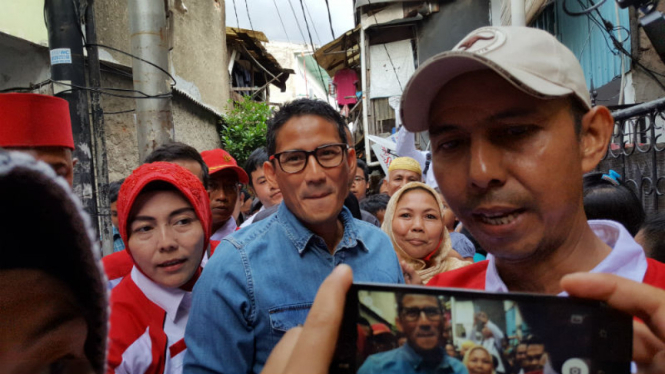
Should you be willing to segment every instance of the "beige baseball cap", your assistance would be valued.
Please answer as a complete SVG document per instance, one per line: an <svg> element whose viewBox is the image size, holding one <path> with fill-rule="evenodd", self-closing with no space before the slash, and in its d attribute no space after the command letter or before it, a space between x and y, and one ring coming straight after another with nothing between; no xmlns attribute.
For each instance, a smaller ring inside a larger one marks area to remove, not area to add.
<svg viewBox="0 0 665 374"><path fill-rule="evenodd" d="M428 131L428 119L432 100L449 81L465 73L481 70L490 69L494 71L523 92L542 99L550 99L573 95L587 108L591 108L590 98L582 68L574 54L548 32L536 28L504 26L506 27L485 27L477 29L468 35L450 51L443 52L430 58L419 67L409 81L402 96L401 105L401 118L406 129L412 132Z"/></svg>

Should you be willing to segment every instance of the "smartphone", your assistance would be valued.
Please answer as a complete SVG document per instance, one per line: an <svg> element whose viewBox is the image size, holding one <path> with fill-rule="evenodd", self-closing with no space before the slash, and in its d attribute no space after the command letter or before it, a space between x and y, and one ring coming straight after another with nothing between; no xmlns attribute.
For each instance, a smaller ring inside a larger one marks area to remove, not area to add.
<svg viewBox="0 0 665 374"><path fill-rule="evenodd" d="M361 283L354 283L347 295L343 321L330 373L398 373L402 374L436 372L492 374L511 373L597 374L630 373L632 350L632 317L611 308L604 302L572 298L521 293L492 293L443 288Z"/></svg>

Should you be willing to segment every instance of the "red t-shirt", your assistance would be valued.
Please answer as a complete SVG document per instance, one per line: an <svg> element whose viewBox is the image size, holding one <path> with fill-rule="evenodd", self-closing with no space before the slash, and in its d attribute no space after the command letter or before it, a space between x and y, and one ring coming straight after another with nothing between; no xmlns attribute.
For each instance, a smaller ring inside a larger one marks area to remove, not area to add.
<svg viewBox="0 0 665 374"><path fill-rule="evenodd" d="M355 84L358 80L357 75L355 71L351 69L342 69L336 73L333 79L333 83L337 89L337 103L340 105L354 104L357 102L356 95L356 88Z"/></svg>

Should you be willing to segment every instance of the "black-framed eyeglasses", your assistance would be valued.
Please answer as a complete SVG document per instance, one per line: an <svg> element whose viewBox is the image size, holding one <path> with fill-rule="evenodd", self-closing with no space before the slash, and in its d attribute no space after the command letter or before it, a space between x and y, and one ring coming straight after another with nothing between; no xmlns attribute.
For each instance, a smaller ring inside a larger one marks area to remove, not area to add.
<svg viewBox="0 0 665 374"><path fill-rule="evenodd" d="M348 148L348 145L344 143L335 143L320 146L311 151L297 150L290 150L274 154L268 159L277 161L283 171L287 173L297 173L306 168L310 156L313 155L321 167L326 168L333 168L339 166L344 159L345 152Z"/></svg>
<svg viewBox="0 0 665 374"><path fill-rule="evenodd" d="M409 322L413 322L417 321L420 317L423 312L426 318L430 321L440 321L442 317L442 313L440 309L436 307L427 307L423 308L413 307L403 308L401 312L404 319Z"/></svg>
<svg viewBox="0 0 665 374"><path fill-rule="evenodd" d="M358 176L357 176L355 177L354 177L353 181L356 182L362 182L366 181L366 179L362 177Z"/></svg>

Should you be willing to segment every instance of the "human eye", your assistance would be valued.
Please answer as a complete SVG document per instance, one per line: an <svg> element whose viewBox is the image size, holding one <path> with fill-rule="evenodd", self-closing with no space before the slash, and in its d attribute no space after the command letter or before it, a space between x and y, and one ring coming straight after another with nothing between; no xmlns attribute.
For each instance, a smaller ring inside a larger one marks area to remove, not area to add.
<svg viewBox="0 0 665 374"><path fill-rule="evenodd" d="M152 225L148 224L141 224L132 228L132 233L146 233L152 230L153 229Z"/></svg>
<svg viewBox="0 0 665 374"><path fill-rule="evenodd" d="M426 214L426 216L424 216L428 219L433 220L435 220L439 218L435 215L430 213L431 214Z"/></svg>
<svg viewBox="0 0 665 374"><path fill-rule="evenodd" d="M416 318L417 319L420 314L420 309L418 308L406 308L404 312L405 316L412 319Z"/></svg>
<svg viewBox="0 0 665 374"><path fill-rule="evenodd" d="M409 218L411 217L410 213L405 213L407 212L400 214L399 217L402 218Z"/></svg>
<svg viewBox="0 0 665 374"><path fill-rule="evenodd" d="M530 135L536 131L536 127L532 125L512 125L505 128L504 133L506 136L513 137L522 137Z"/></svg>
<svg viewBox="0 0 665 374"><path fill-rule="evenodd" d="M317 153L319 158L324 158L328 159L333 158L340 154L340 150L339 146L334 145L336 146L329 146L319 149Z"/></svg>
<svg viewBox="0 0 665 374"><path fill-rule="evenodd" d="M304 153L300 152L289 152L287 153L282 155L282 162L287 163L293 164L302 162L304 159Z"/></svg>

